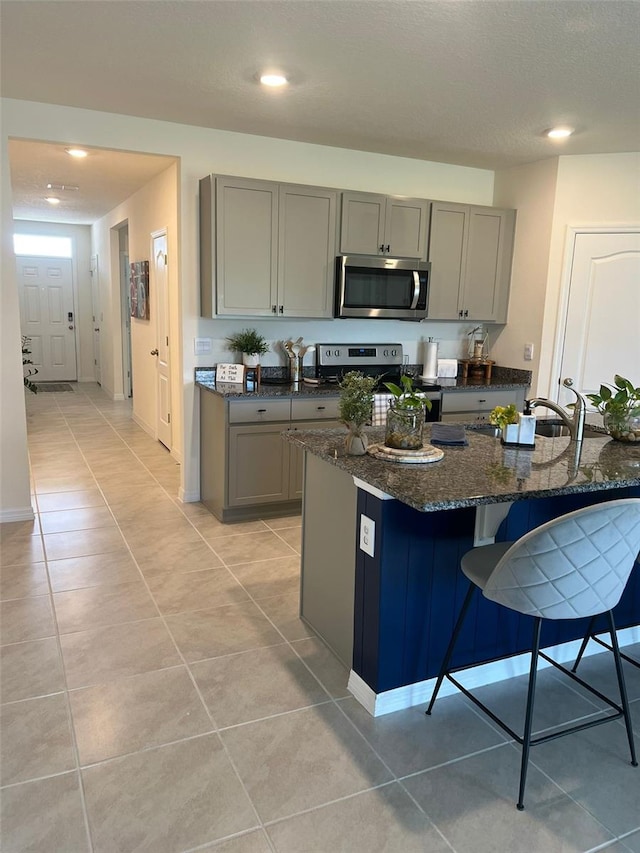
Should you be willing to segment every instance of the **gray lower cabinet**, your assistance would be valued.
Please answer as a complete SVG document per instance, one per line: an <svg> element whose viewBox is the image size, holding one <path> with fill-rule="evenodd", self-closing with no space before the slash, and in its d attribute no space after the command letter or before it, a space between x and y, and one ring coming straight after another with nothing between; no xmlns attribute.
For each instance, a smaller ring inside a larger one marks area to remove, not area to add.
<svg viewBox="0 0 640 853"><path fill-rule="evenodd" d="M228 399L202 389L200 393L201 500L220 521L232 521L293 513L300 510L302 491L302 450L282 439L282 433L287 430L337 427L338 396L315 396L305 399L269 398Z"/></svg>
<svg viewBox="0 0 640 853"><path fill-rule="evenodd" d="M451 392L443 392L442 398L441 421L446 422L468 423L477 422L488 423L490 412L497 406L506 406L514 403L518 411L523 411L526 389L524 387L513 389L486 390L482 388Z"/></svg>
<svg viewBox="0 0 640 853"><path fill-rule="evenodd" d="M431 271L428 315L431 320L467 320L506 323L515 225L515 211L434 201L432 207L429 252Z"/></svg>
<svg viewBox="0 0 640 853"><path fill-rule="evenodd" d="M277 316L327 318L333 316L333 286L337 236L337 192L331 189L270 182L230 176L208 176L200 181L200 228L201 312L203 316L228 315L248 317Z"/></svg>

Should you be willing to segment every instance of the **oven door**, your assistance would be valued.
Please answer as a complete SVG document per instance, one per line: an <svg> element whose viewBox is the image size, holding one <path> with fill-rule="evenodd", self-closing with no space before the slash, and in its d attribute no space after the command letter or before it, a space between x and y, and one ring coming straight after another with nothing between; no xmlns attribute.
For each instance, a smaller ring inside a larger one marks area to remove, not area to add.
<svg viewBox="0 0 640 853"><path fill-rule="evenodd" d="M411 260L360 256L339 256L336 262L336 317L351 318L422 320L427 316L430 264Z"/></svg>

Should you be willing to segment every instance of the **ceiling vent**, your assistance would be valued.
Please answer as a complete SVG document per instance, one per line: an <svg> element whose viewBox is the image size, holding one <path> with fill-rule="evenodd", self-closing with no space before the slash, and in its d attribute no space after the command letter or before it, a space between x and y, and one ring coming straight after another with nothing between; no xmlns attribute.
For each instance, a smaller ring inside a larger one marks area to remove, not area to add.
<svg viewBox="0 0 640 853"><path fill-rule="evenodd" d="M79 191L79 186L50 183L47 184L47 189L51 190L60 191Z"/></svg>

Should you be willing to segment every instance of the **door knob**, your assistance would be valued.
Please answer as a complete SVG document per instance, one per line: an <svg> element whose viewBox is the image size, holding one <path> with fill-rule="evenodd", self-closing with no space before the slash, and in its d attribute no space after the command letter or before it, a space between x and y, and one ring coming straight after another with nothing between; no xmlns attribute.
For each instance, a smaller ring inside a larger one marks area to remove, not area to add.
<svg viewBox="0 0 640 853"><path fill-rule="evenodd" d="M155 356L159 355L159 350L156 348L150 351L151 356L152 355Z"/></svg>

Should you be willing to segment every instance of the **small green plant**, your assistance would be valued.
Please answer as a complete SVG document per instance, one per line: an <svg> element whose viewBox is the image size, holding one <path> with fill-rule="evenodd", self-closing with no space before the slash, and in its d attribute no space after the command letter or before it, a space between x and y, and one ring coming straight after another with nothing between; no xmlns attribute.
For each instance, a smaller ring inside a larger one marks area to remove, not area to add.
<svg viewBox="0 0 640 853"><path fill-rule="evenodd" d="M414 387L411 377L402 374L401 379L401 387L391 382L385 382L384 384L394 397L393 403L396 408L408 410L418 410L424 407L430 411L432 407L432 403Z"/></svg>
<svg viewBox="0 0 640 853"><path fill-rule="evenodd" d="M614 387L606 384L601 384L599 394L586 394L587 399L597 408L600 413L609 415L614 419L640 416L640 387L636 387L627 379L619 375L614 375Z"/></svg>
<svg viewBox="0 0 640 853"><path fill-rule="evenodd" d="M269 351L269 347L265 338L254 329L246 329L228 336L226 340L231 350L251 355L262 355Z"/></svg>
<svg viewBox="0 0 640 853"><path fill-rule="evenodd" d="M489 419L490 423L502 430L509 424L514 424L518 422L518 413L515 404L509 404L507 407L497 406L491 411Z"/></svg>
<svg viewBox="0 0 640 853"><path fill-rule="evenodd" d="M27 366L27 371L23 378L23 381L26 388L35 394L38 390L37 385L29 378L40 372L34 367L29 367L29 365L33 365L33 361L31 359L24 357L31 355L31 351L28 347L28 345L30 338L26 336L21 336L22 361L23 366Z"/></svg>
<svg viewBox="0 0 640 853"><path fill-rule="evenodd" d="M339 416L341 421L351 428L359 429L363 425L371 420L374 390L377 384L377 377L366 376L357 370L346 373L339 384L341 390L339 404Z"/></svg>

